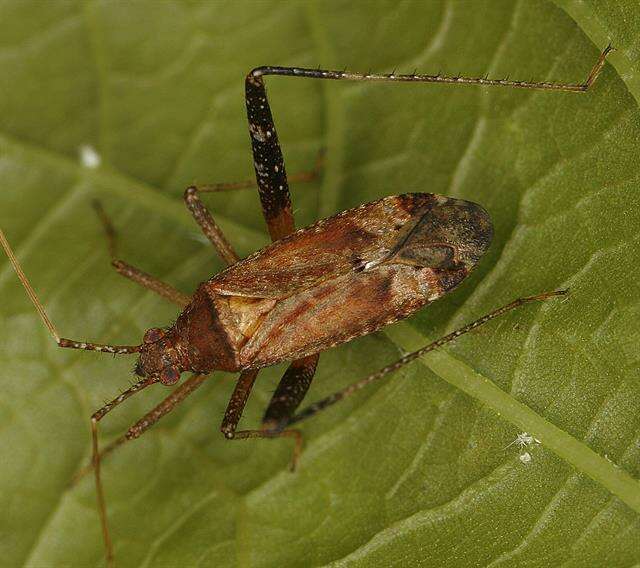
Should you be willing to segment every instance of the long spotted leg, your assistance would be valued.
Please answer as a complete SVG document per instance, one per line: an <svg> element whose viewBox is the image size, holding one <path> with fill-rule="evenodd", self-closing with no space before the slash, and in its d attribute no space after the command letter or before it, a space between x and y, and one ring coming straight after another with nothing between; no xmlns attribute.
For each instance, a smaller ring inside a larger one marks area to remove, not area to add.
<svg viewBox="0 0 640 568"><path fill-rule="evenodd" d="M293 231L295 227L284 161L268 99L263 76L272 75L318 79L381 82L416 82L492 86L574 92L585 92L593 85L604 66L606 57L613 49L609 45L601 54L584 82L579 84L564 84L544 82L497 80L483 78L451 77L439 75L410 75L349 73L345 71L270 66L254 68L247 76L245 82L245 96L256 178L264 216L272 239L277 240ZM303 419L349 395L375 380L379 379L422 354L499 315L495 313L473 324L456 335L448 336L442 343L436 342L422 351L399 362L304 410L290 419L287 424L292 424ZM280 394L296 390L296 381L289 381L284 378L265 417L265 426L276 430L248 431L253 438L260 432L286 432L282 421L289 404L294 408L298 405L280 400ZM306 392L307 386L300 385L302 393L300 401ZM516 302L524 303L532 299L524 299ZM299 362L294 362L290 369L294 369ZM308 380L312 378L315 364ZM503 310L513 309L514 305Z"/></svg>
<svg viewBox="0 0 640 568"><path fill-rule="evenodd" d="M532 89L575 92L585 92L593 85L605 64L606 57L613 49L609 45L601 54L583 83L573 84L527 81L516 81L469 77L415 74L378 74L276 66L264 66L253 69L247 76L245 82L245 95L256 177L264 215L272 238L276 240L292 231L294 226L291 210L291 203L282 151L278 139L264 83L264 76L271 75L317 79L371 82L413 82L508 87L522 89Z"/></svg>
<svg viewBox="0 0 640 568"><path fill-rule="evenodd" d="M166 283L139 269L117 258L117 234L110 219L104 210L101 204L98 200L94 200L92 204L103 226L107 240L108 249L112 261L112 265L119 274L152 291L181 307L185 306L190 302L190 297L182 293Z"/></svg>
<svg viewBox="0 0 640 568"><path fill-rule="evenodd" d="M283 158L264 85L261 79L255 81L250 74L245 81L245 91L247 112L257 184L263 212L272 241L281 239L296 230L292 212L289 186ZM221 429L228 439L294 437L296 442L291 469L295 468L302 445L302 436L298 430L283 429L286 422L304 398L315 372L319 355L293 361L281 380L266 412L262 429L235 431L255 378L241 376L226 413ZM321 153L316 164L316 176L322 164L323 153Z"/></svg>
<svg viewBox="0 0 640 568"><path fill-rule="evenodd" d="M293 416L288 422L287 427L307 419L334 404L356 393L371 383L379 380L399 369L425 354L438 348L508 312L528 303L547 300L553 298L566 295L567 290L560 290L527 297L520 298L495 310L476 320L411 353L405 355L393 363L331 395L312 404Z"/></svg>
<svg viewBox="0 0 640 568"><path fill-rule="evenodd" d="M286 236L296 229L291 207L289 188L282 155L263 84L257 84L247 79L246 84L246 95L247 109L257 183L264 216L272 241L276 241ZM241 375L229 403L220 429L227 439L269 438L294 437L296 442L291 469L295 468L302 445L302 436L298 430L285 429L279 425L285 424L306 393L315 372L319 355L314 356L292 362L280 382L265 415L262 429L236 431L237 427L258 371L249 371Z"/></svg>
<svg viewBox="0 0 640 568"><path fill-rule="evenodd" d="M608 54L615 50L610 44L601 53L584 82L578 83L561 83L541 81L520 81L469 77L420 74L387 74L365 73L330 70L275 66L264 66L253 69L246 78L247 84L251 83L256 89L261 89L260 98L256 101L259 107L265 106L264 111L268 109L262 77L268 75L275 75L319 79L356 81L363 82L414 82L462 85L494 86L524 89L576 92L586 92L594 84L603 68ZM257 129L258 134L262 137L267 133Z"/></svg>

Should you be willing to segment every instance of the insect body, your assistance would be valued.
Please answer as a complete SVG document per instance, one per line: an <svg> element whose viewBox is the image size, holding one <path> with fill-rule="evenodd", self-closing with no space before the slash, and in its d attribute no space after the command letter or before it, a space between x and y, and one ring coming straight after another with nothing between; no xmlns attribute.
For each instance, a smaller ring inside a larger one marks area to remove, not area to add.
<svg viewBox="0 0 640 568"><path fill-rule="evenodd" d="M306 357L404 318L457 286L475 266L491 242L492 226L488 214L479 206L470 202L429 194L409 194L385 198L341 213L298 231L230 267L201 285L174 325L166 331L154 330L145 336L137 371L140 376L157 378L167 385L176 382L181 371L208 373L214 370L239 371L272 365L282 361Z"/></svg>
<svg viewBox="0 0 640 568"><path fill-rule="evenodd" d="M114 231L101 206L97 209L107 231L114 267L119 273L180 306L183 310L174 325L166 329L152 328L145 333L141 345L106 345L61 338L24 274L4 234L0 230L0 242L45 325L60 347L124 354L140 354L135 369L141 380L92 415L92 464L85 471L94 470L99 512L108 563L114 560L100 470L101 458L118 446L141 435L200 386L212 370L241 372L220 428L228 439L292 437L296 440L294 464L300 451L301 433L290 427L436 348L525 303L561 296L565 291L550 292L513 301L302 410L297 411L312 381L321 351L408 316L456 287L473 269L490 244L493 229L487 212L475 203L426 193L418 193L387 197L341 213L296 232L284 163L264 85L265 74L318 79L466 84L577 92L585 92L595 81L611 48L605 49L584 83L571 85L420 75L379 75L282 67L260 67L249 73L245 81L246 100L257 185L272 244L242 261L200 200L200 192L243 188L252 184L238 183L186 189L185 204L228 268L204 283L190 296L115 257ZM115 407L153 383L176 384L185 370L194 373L101 453L98 446L98 422ZM259 369L286 360L292 361L275 391L259 429L236 430ZM314 175L304 174L292 177L305 181Z"/></svg>

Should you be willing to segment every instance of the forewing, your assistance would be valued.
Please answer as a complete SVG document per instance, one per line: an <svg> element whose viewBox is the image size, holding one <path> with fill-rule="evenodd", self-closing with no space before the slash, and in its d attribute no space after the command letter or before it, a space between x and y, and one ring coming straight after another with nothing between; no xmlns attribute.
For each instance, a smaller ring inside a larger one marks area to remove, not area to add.
<svg viewBox="0 0 640 568"><path fill-rule="evenodd" d="M394 250L405 226L413 222L444 198L426 192L387 197L343 212L297 231L259 251L227 269L210 280L212 291L225 295L266 298L280 298L348 273L365 269L369 264L382 261Z"/></svg>

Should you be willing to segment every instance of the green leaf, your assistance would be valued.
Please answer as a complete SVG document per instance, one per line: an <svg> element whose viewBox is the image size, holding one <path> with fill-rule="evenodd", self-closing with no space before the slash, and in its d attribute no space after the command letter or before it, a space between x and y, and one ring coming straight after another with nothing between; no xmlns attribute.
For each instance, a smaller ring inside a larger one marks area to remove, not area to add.
<svg viewBox="0 0 640 568"><path fill-rule="evenodd" d="M102 470L118 566L627 566L640 562L640 468L638 346L640 335L640 205L637 166L640 157L636 43L640 11L634 4L608 9L597 2L533 2L252 2L49 2L6 0L0 5L0 223L62 335L99 342L138 343L145 328L170 323L177 310L111 271L106 243L90 202L97 196L115 222L121 257L187 292L222 267L180 201L187 184L251 178L252 161L244 114L243 77L250 68L264 64L454 74L581 82L610 38L619 49L590 93L580 94L433 85L389 85L268 78L268 89L290 173L310 168L320 147L328 151L322 181L292 188L298 225L384 195L421 190L469 199L485 205L495 222L495 242L479 268L459 289L400 325L324 353L308 401L319 399L418 346L517 297L568 286L569 299L524 307L428 356L304 424L305 448L298 473L288 473L289 440L226 442L217 430L235 379L220 372L151 431L106 459ZM105 562L92 478L71 487L70 478L90 460L89 415L130 384L132 359L56 349L7 262L0 259L0 487L0 555L7 566L101 566ZM243 256L268 242L255 190L245 190L206 198L220 224ZM169 392L158 385L129 400L100 423L102 444L114 439ZM262 371L241 425L257 425L284 366ZM98 168L82 166L81 147L94 147L102 161ZM539 439L523 449L512 443L524 431Z"/></svg>

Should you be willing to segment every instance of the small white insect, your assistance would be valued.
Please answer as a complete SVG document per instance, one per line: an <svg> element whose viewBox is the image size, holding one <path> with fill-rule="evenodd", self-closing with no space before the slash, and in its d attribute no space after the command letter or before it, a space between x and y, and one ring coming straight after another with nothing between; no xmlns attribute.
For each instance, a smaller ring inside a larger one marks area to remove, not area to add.
<svg viewBox="0 0 640 568"><path fill-rule="evenodd" d="M101 157L95 149L90 145L83 145L79 148L80 160L81 164L85 167L89 169L94 169L100 166L101 162Z"/></svg>
<svg viewBox="0 0 640 568"><path fill-rule="evenodd" d="M515 445L521 449L525 448L529 446L533 443L540 444L540 440L534 437L527 432L523 432L518 434L516 438L509 444L503 449L509 448L510 446Z"/></svg>

